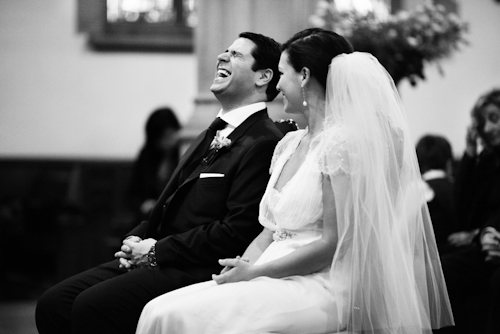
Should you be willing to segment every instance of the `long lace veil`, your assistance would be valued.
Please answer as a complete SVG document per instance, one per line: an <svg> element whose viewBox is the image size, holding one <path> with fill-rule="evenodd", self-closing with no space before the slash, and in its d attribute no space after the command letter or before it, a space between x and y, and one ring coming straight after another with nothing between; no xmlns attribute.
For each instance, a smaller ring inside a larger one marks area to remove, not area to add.
<svg viewBox="0 0 500 334"><path fill-rule="evenodd" d="M335 57L330 64L327 82L325 118L325 133L340 125L345 131L345 157L348 161L350 171L343 193L335 196L337 209L338 243L330 273L333 287L344 284L349 288L333 292L344 303L337 310L339 319L343 319L348 331L356 333L432 333L431 329L453 324L453 318L428 210L418 181L420 177L413 141L410 135L400 99L391 77L374 57L367 53L356 52ZM331 177L333 187L337 186L335 177Z"/></svg>

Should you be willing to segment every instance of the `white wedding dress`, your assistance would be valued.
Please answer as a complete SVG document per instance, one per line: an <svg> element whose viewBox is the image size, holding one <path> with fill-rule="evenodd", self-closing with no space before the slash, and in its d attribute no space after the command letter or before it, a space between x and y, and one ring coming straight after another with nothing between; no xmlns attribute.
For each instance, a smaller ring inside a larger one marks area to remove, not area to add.
<svg viewBox="0 0 500 334"><path fill-rule="evenodd" d="M348 315L343 310L342 297L349 286L338 272L334 287L329 279L330 271L329 266L318 272L304 276L292 276L280 279L261 277L248 281L218 285L213 281L196 284L165 294L154 299L144 307L136 332L141 334L178 333L200 334L205 333L221 334L228 333L326 333L344 328ZM305 129L288 133L280 142L276 148L271 165L271 177L260 205L259 221L264 227L274 231L274 240L254 265L259 265L287 255L295 250L320 238L322 233L323 219L322 184L322 165L327 160L322 157L325 153L324 145L320 144L321 135L311 142L307 156L297 172L279 192L274 187L284 166L309 130ZM347 177L349 168L340 131L338 136L329 134L330 142L326 151L329 156L328 174Z"/></svg>

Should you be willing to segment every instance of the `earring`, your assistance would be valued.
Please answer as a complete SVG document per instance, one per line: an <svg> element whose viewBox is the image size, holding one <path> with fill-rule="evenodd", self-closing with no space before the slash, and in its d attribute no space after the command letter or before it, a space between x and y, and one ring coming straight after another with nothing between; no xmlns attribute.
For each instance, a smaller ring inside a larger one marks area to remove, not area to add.
<svg viewBox="0 0 500 334"><path fill-rule="evenodd" d="M304 107L307 107L308 103L307 104L305 90L306 89L302 88L303 98L303 103L302 103Z"/></svg>

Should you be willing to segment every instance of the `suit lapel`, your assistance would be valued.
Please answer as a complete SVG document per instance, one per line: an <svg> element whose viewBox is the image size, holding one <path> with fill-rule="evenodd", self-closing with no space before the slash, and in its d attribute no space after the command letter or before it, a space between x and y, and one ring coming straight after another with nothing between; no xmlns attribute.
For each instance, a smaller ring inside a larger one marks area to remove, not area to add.
<svg viewBox="0 0 500 334"><path fill-rule="evenodd" d="M178 186L178 181L182 171L185 166L190 162L192 157L196 152L198 147L203 140L206 134L206 130L195 139L186 152L181 158L178 165L174 171L169 181L161 194L154 207L150 215L149 220L150 221L149 228L150 232L152 232L160 221L163 213L164 204L169 198L176 190Z"/></svg>
<svg viewBox="0 0 500 334"><path fill-rule="evenodd" d="M177 184L182 171L190 162L192 157L196 152L198 147L205 137L206 130L200 134L179 161L179 163L167 185L160 196L149 218L148 231L148 235L154 235L154 232L161 222L164 209L164 205L177 190L194 179L199 177L199 173L210 166L198 166L184 181L181 185ZM264 109L255 113L249 117L232 132L228 137L232 141L233 145L247 130L247 129L260 120L268 118L267 109Z"/></svg>
<svg viewBox="0 0 500 334"><path fill-rule="evenodd" d="M253 114L249 117L229 134L227 138L231 139L232 144L230 145L233 146L236 141L255 123L260 120L267 118L267 108L257 112ZM200 173L207 169L211 165L203 166L200 164L185 180L179 187L180 187L198 177ZM221 152L215 156L214 159L215 160L222 152Z"/></svg>
<svg viewBox="0 0 500 334"><path fill-rule="evenodd" d="M263 109L263 110L257 112L253 114L249 117L241 124L230 134L228 136L229 140L230 138L232 142L234 142L245 133L248 129L249 128L258 121L259 121L268 117L267 113L267 109Z"/></svg>
<svg viewBox="0 0 500 334"><path fill-rule="evenodd" d="M191 161L191 159L197 150L199 146L202 142L206 134L206 130L205 130L195 139L186 152L181 158L178 165L175 170L173 174L179 174L182 169Z"/></svg>

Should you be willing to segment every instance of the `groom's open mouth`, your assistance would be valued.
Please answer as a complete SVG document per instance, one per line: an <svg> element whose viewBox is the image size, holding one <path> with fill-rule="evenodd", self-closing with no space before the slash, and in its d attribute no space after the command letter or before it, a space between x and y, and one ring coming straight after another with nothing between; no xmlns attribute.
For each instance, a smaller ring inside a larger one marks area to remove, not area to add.
<svg viewBox="0 0 500 334"><path fill-rule="evenodd" d="M222 68L218 68L216 74L216 78L226 78L230 76L231 74L231 72L227 70Z"/></svg>

